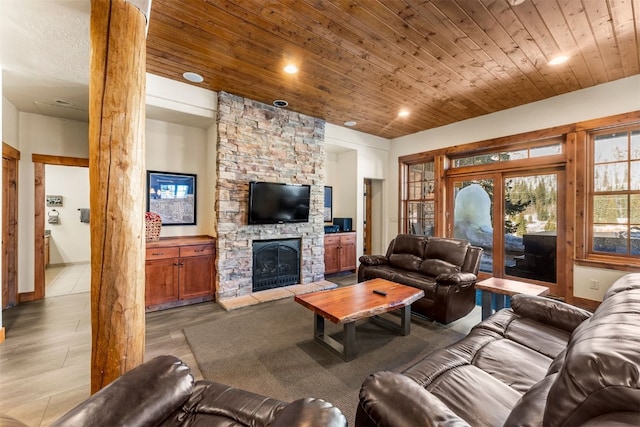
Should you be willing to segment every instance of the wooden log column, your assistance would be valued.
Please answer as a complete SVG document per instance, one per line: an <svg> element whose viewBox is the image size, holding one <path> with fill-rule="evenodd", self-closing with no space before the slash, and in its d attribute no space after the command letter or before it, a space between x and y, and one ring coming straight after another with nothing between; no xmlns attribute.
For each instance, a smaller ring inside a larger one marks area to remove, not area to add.
<svg viewBox="0 0 640 427"><path fill-rule="evenodd" d="M145 244L144 233L145 114L146 26L151 1L91 0L91 35L89 154L90 184L92 354L91 359L91 392L95 393L125 372L143 363L145 330L144 297L145 290L144 257Z"/></svg>

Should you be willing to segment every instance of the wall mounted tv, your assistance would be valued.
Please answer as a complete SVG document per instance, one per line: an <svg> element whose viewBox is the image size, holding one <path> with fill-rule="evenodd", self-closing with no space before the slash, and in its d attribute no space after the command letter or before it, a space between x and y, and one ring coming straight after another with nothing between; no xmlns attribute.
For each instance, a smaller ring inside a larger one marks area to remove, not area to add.
<svg viewBox="0 0 640 427"><path fill-rule="evenodd" d="M250 182L249 189L249 205L248 224L271 224L301 222L308 222L309 218L310 198L310 185L301 185L266 182Z"/></svg>

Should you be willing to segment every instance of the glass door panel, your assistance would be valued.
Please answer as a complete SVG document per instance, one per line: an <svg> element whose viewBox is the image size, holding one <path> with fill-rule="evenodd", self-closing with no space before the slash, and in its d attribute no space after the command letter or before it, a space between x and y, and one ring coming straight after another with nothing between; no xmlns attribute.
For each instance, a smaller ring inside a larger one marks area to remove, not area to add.
<svg viewBox="0 0 640 427"><path fill-rule="evenodd" d="M545 174L510 176L503 178L504 203L504 246L503 259L506 276L511 276L552 283L556 283L557 259L558 199L558 178L556 173Z"/></svg>
<svg viewBox="0 0 640 427"><path fill-rule="evenodd" d="M459 179L453 179L453 217L450 222L453 226L453 237L470 241L471 245L483 247L483 251L480 268L480 272L493 274L494 256L493 257L494 243L493 223L494 197L494 179L486 177L465 180Z"/></svg>

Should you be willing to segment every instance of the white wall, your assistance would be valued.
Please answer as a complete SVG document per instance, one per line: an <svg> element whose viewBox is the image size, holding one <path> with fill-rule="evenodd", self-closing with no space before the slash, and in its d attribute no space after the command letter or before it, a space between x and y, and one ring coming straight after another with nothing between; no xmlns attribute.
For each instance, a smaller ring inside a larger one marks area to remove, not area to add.
<svg viewBox="0 0 640 427"><path fill-rule="evenodd" d="M196 174L196 225L184 226L162 226L161 237L207 234L211 234L213 219L213 210L207 211L212 203L215 188L209 185L208 173L210 169L208 153L208 132L204 129L154 120L146 120L146 166L147 170L166 172L189 173Z"/></svg>
<svg viewBox="0 0 640 427"><path fill-rule="evenodd" d="M88 123L51 117L28 113L19 113L19 134L21 157L19 165L19 228L20 244L18 250L18 268L19 292L29 292L34 290L34 274L33 270L34 256L34 177L32 153L88 158ZM209 172L212 168L208 164L211 133L204 129L148 119L146 126L146 143L147 147L146 166L148 170L194 173L198 175L197 225L163 227L161 236L204 234L210 234L213 228L211 216L206 210L213 202L213 189L207 185Z"/></svg>
<svg viewBox="0 0 640 427"><path fill-rule="evenodd" d="M1 123L2 129L2 142L6 143L19 150L18 143L19 143L18 132L18 111L6 98L2 97L2 107L1 105L2 115ZM0 74L0 85L1 83L1 72Z"/></svg>
<svg viewBox="0 0 640 427"><path fill-rule="evenodd" d="M640 110L640 75L631 77L558 96L541 101L417 133L392 140L389 158L389 171L387 186L388 193L386 198L388 206L395 206L398 199L398 181L397 164L400 156L456 145L465 144L583 121ZM606 290L613 282L615 274L606 269L588 268L575 265L574 284L574 296L600 300ZM386 241L389 241L395 234L398 224L397 209L394 207L388 220ZM599 292L595 293L589 289L590 282L584 278L595 278L601 282Z"/></svg>
<svg viewBox="0 0 640 427"><path fill-rule="evenodd" d="M50 230L51 236L49 240L50 248L50 265L63 264L90 263L90 224L81 222L79 208L89 208L89 169L84 167L45 165L45 195L62 195L63 207L45 207L45 230ZM48 224L48 213L55 215L54 209L58 212L59 224Z"/></svg>
<svg viewBox="0 0 640 427"><path fill-rule="evenodd" d="M386 139L356 131L352 129L327 123L325 129L325 144L336 147L340 147L340 153L327 153L325 159L326 185L333 186L333 217L351 217L353 221L353 227L358 233L357 256L361 255L363 251L362 231L364 220L364 210L363 199L364 179L368 178L381 180L381 192L385 195L386 181L388 173L390 141ZM370 229L375 240L384 241L386 221L375 222ZM388 203L376 204L382 211L375 214L379 217L387 217Z"/></svg>
<svg viewBox="0 0 640 427"><path fill-rule="evenodd" d="M19 162L19 174L18 233L19 237L18 258L18 289L20 293L34 291L34 219L35 215L34 204L34 169L32 159L32 154L40 154L88 158L88 123L84 122L55 118L36 114L20 112L19 117L19 147L21 158Z"/></svg>

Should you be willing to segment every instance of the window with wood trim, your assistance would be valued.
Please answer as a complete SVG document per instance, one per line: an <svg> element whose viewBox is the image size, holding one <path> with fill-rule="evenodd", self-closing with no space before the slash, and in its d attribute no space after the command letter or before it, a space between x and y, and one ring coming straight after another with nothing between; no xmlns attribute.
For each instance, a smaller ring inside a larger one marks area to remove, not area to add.
<svg viewBox="0 0 640 427"><path fill-rule="evenodd" d="M401 211L402 227L402 231L406 233L430 236L434 235L435 225L436 220L434 195L435 187L435 162L432 160L421 163L405 165L405 179L402 192L403 196L401 202L402 206Z"/></svg>
<svg viewBox="0 0 640 427"><path fill-rule="evenodd" d="M591 173L588 186L588 229L589 233L588 244L588 255L640 259L640 124L630 127L589 133L589 169Z"/></svg>
<svg viewBox="0 0 640 427"><path fill-rule="evenodd" d="M456 168L478 166L522 160L539 158L548 156L559 155L563 154L563 146L562 141L556 137L532 143L527 141L526 145L516 149L510 148L488 152L483 152L479 154L465 155L452 159L452 168Z"/></svg>

